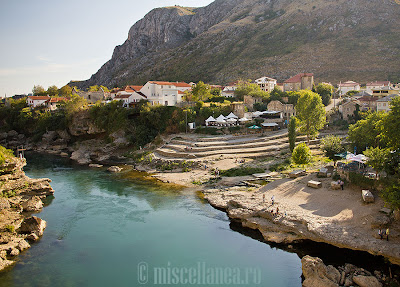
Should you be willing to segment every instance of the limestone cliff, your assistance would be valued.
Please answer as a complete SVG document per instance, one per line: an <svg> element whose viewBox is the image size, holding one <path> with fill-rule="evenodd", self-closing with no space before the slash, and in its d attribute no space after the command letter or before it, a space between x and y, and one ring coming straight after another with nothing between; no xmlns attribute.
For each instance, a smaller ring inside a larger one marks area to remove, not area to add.
<svg viewBox="0 0 400 287"><path fill-rule="evenodd" d="M131 27L126 42L115 48L112 58L96 73L89 80L75 84L81 87L97 84L110 86L136 83L141 84L151 79L194 81L202 80L218 83L223 83L240 78L254 78L265 75L275 77L282 80L299 72L314 72L318 80L338 81L351 79L361 81L390 79L394 81L399 81L400 47L400 4L393 0L330 0L326 1L284 0L217 0L206 7L198 8L169 7L155 9Z"/></svg>
<svg viewBox="0 0 400 287"><path fill-rule="evenodd" d="M35 216L31 216L32 213L36 213L41 211L43 206L43 200L48 196L52 195L55 192L49 184L51 180L47 179L32 179L26 176L22 169L26 163L24 159L19 159L5 153L6 157L4 163L0 164L0 270L1 270L15 263L16 256L22 251L30 247L29 242L37 241L41 237L46 226L45 221ZM4 156L4 148L0 146L0 156Z"/></svg>

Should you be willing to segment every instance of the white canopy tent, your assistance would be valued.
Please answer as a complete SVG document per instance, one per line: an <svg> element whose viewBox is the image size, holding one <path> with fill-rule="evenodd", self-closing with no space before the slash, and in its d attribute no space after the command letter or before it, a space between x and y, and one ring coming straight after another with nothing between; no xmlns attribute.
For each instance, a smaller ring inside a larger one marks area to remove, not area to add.
<svg viewBox="0 0 400 287"><path fill-rule="evenodd" d="M220 116L216 118L216 121L219 122L225 122L226 118L226 117L221 114Z"/></svg>
<svg viewBox="0 0 400 287"><path fill-rule="evenodd" d="M241 122L246 122L251 120L249 119L248 119L245 117L242 118L238 120Z"/></svg>
<svg viewBox="0 0 400 287"><path fill-rule="evenodd" d="M208 123L216 122L216 119L214 117L210 116L206 121L205 119L206 125L207 126L210 124Z"/></svg>
<svg viewBox="0 0 400 287"><path fill-rule="evenodd" d="M237 119L233 118L228 118L226 121L230 123L236 123L237 121Z"/></svg>
<svg viewBox="0 0 400 287"><path fill-rule="evenodd" d="M232 119L230 118L235 119L239 119L237 118L239 117L234 114L233 113L232 111L226 118L228 119Z"/></svg>

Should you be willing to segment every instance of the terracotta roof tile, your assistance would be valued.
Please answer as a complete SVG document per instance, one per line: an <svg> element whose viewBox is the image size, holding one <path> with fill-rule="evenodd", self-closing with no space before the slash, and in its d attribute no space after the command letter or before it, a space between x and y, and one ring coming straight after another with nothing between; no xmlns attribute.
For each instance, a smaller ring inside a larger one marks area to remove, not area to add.
<svg viewBox="0 0 400 287"><path fill-rule="evenodd" d="M288 79L289 80L284 81L284 83L297 83L302 81L300 80L304 77L312 77L313 75L313 73L300 73L295 76Z"/></svg>

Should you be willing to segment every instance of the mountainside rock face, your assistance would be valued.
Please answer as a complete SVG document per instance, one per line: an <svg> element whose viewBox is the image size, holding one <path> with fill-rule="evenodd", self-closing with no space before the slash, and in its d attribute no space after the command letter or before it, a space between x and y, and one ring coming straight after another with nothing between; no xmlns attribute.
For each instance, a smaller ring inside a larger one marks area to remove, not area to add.
<svg viewBox="0 0 400 287"><path fill-rule="evenodd" d="M148 80L193 81L202 80L221 84L240 78L254 78L266 75L282 80L299 72L314 72L317 79L335 81L352 79L359 81L381 80L388 79L398 82L400 70L400 4L393 0L328 0L324 1L286 0L217 0L206 7L196 8L171 7L154 9L142 19L132 26L125 43L115 48L112 58L95 74L87 81L76 83L81 88L96 84L109 86L129 84L142 84Z"/></svg>

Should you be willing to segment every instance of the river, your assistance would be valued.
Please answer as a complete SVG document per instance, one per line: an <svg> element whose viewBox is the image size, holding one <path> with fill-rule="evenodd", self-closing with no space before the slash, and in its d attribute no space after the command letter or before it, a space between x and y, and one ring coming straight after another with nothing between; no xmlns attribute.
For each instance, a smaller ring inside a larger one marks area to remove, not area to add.
<svg viewBox="0 0 400 287"><path fill-rule="evenodd" d="M161 286L170 285L189 286L301 286L301 263L298 255L273 247L233 230L226 214L213 208L201 199L196 192L173 186L161 185L154 181L146 180L136 173L111 174L102 169L96 170L73 165L67 160L50 156L30 155L25 170L27 175L34 178L51 178L56 197L37 215L47 221L47 227L41 240L21 255L13 269L0 274L0 286L53 286Z"/></svg>

